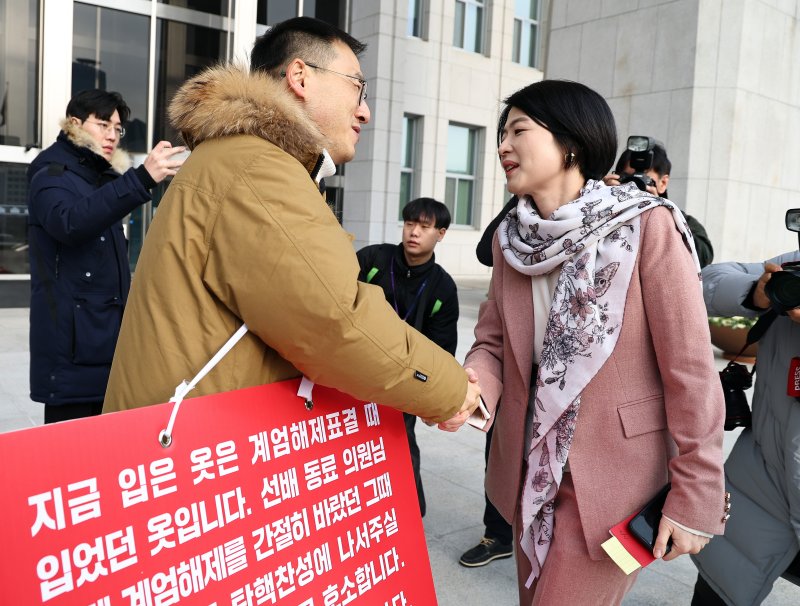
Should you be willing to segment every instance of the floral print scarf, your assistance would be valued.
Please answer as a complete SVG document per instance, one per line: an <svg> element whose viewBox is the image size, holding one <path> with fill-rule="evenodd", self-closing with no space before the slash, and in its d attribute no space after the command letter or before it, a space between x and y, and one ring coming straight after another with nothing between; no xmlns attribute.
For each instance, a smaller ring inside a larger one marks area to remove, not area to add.
<svg viewBox="0 0 800 606"><path fill-rule="evenodd" d="M638 251L641 213L658 205L671 209L677 227L700 272L691 232L681 211L669 201L639 190L633 183L608 188L602 181L588 180L576 200L561 206L547 220L540 217L531 199L523 196L500 225L498 235L505 261L518 272L532 276L543 275L560 266L560 272L547 322L536 383L532 437L526 453L527 471L522 494L522 533L520 545L532 564L532 573L526 583L528 588L540 574L554 533L554 505L577 422L582 392L611 354L619 336L627 293Z"/></svg>

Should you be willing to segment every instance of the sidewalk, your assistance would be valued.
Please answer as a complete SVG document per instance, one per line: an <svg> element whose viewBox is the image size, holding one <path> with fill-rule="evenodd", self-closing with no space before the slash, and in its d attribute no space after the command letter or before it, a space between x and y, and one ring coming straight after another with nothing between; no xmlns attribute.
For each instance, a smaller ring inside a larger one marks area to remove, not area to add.
<svg viewBox="0 0 800 606"><path fill-rule="evenodd" d="M499 560L485 567L468 569L457 564L461 553L476 544L482 535L484 444L484 434L467 426L453 435L417 423L417 431L422 457L422 472L428 508L424 522L430 560L440 606L512 606L517 603L516 572L513 559ZM40 425L43 420L43 406L28 399L28 309L0 309L0 433ZM687 556L669 563L656 562L642 572L634 588L623 603L627 606L658 606L689 605L697 572ZM471 344L479 305L486 293L487 281L459 281L460 310L458 359L462 360ZM780 579L764 605L769 606L794 606L800 602L800 588ZM725 447L727 453L735 440L736 432L726 432ZM725 361L718 360L721 369Z"/></svg>

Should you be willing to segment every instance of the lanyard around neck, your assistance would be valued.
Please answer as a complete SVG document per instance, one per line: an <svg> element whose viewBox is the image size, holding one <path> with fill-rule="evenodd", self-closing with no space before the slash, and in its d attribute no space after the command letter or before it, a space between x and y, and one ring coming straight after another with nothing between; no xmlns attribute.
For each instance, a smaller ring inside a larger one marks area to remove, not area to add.
<svg viewBox="0 0 800 606"><path fill-rule="evenodd" d="M426 278L420 286L415 295L411 304L408 308L404 317L402 317L403 321L406 321L411 314L418 302L421 295L427 284L428 279ZM396 262L396 259L392 259L390 266L390 275L392 291L393 303L394 308L399 317L400 316L399 307L397 301L394 271L394 266Z"/></svg>

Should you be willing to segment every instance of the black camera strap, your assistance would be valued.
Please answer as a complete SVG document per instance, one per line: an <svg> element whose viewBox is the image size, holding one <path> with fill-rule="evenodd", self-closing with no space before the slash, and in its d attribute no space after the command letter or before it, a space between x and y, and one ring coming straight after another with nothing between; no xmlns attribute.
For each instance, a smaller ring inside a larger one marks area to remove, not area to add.
<svg viewBox="0 0 800 606"><path fill-rule="evenodd" d="M771 309L760 316L756 323L748 331L744 345L736 355L732 362L735 362L742 354L746 348L760 340L777 317L777 313ZM750 372L751 376L755 371L755 364L753 368Z"/></svg>
<svg viewBox="0 0 800 606"><path fill-rule="evenodd" d="M748 332L745 345L740 353L748 346L760 340L777 317L778 313L771 309L760 316L756 323L751 328Z"/></svg>

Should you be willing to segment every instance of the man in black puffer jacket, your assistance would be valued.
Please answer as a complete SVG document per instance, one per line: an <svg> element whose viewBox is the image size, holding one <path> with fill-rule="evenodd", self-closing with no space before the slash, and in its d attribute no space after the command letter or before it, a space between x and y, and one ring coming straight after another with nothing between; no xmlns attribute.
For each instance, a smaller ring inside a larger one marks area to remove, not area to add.
<svg viewBox="0 0 800 606"><path fill-rule="evenodd" d="M131 279L127 254L127 243L121 220L134 209L151 199L149 190L168 176L175 174L182 160L173 156L185 150L162 140L149 154L142 165L133 170L127 153L118 148L130 110L118 93L95 90L81 91L70 100L56 142L37 156L28 169L29 248L31 276L30 335L30 375L31 399L45 404L45 424L100 414L112 359Z"/></svg>

